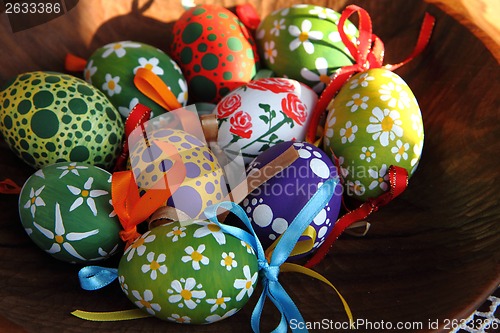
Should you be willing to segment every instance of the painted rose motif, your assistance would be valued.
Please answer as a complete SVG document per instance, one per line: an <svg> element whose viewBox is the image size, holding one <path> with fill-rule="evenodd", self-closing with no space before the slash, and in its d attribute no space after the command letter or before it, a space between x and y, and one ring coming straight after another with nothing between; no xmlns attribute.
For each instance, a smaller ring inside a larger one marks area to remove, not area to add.
<svg viewBox="0 0 500 333"><path fill-rule="evenodd" d="M230 132L240 137L245 138L250 138L252 134L252 121L251 116L247 113L243 111L238 111L240 112L235 113L233 117L230 120L231 125Z"/></svg>
<svg viewBox="0 0 500 333"><path fill-rule="evenodd" d="M290 80L284 80L277 78L264 78L266 79L254 80L247 84L247 88L264 91L270 91L274 93L292 92L295 91L295 87Z"/></svg>
<svg viewBox="0 0 500 333"><path fill-rule="evenodd" d="M230 116L237 110L241 107L241 96L236 94L234 95L228 96L228 98L224 99L218 104L217 109L217 115L218 119L222 119L226 118Z"/></svg>
<svg viewBox="0 0 500 333"><path fill-rule="evenodd" d="M282 99L281 104L283 112L288 116L294 120L297 124L302 125L305 121L307 117L306 107L300 100L297 95L289 93L286 97Z"/></svg>

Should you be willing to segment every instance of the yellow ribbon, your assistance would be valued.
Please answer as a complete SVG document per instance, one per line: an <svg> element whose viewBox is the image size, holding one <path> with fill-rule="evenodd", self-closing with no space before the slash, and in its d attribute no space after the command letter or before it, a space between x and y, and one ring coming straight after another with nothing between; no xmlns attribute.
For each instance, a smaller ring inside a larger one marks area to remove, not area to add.
<svg viewBox="0 0 500 333"><path fill-rule="evenodd" d="M331 287L337 294L343 305L345 311L350 323L350 327L354 329L354 321L352 313L348 304L345 299L334 285L327 279L323 276L317 272L303 266L296 264L285 262L280 266L280 272L295 272L303 274L319 280L324 283Z"/></svg>
<svg viewBox="0 0 500 333"><path fill-rule="evenodd" d="M79 318L91 321L100 321L104 322L113 321L117 321L130 320L144 318L149 317L153 317L149 314L144 312L139 309L132 309L128 310L109 312L90 312L78 310L71 312L71 314Z"/></svg>
<svg viewBox="0 0 500 333"><path fill-rule="evenodd" d="M307 239L303 240L297 242L290 255L291 257L307 253L312 250L317 237L316 230L310 224L302 234L302 237L307 237ZM281 238L281 234L265 251L266 258L270 261L271 256L276 246Z"/></svg>

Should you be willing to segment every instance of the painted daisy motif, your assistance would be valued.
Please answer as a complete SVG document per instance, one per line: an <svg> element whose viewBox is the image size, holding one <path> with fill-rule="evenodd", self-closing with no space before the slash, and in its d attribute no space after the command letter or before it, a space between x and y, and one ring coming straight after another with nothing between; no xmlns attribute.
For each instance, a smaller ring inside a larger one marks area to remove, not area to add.
<svg viewBox="0 0 500 333"><path fill-rule="evenodd" d="M145 308L147 312L152 315L155 315L155 313L161 311L161 306L157 303L152 303L154 296L151 290L148 289L143 292L143 296L136 290L132 290L132 295L138 300L134 303L141 309Z"/></svg>
<svg viewBox="0 0 500 333"><path fill-rule="evenodd" d="M92 64L95 62L92 60L90 60L84 70L83 74L85 81L90 82L88 83L92 84L92 76L96 73L98 68Z"/></svg>
<svg viewBox="0 0 500 333"><path fill-rule="evenodd" d="M329 8L316 6L308 12L310 13L308 14L316 15L319 17L317 18L326 19L330 19L334 21L334 22L338 22L340 15L333 10Z"/></svg>
<svg viewBox="0 0 500 333"><path fill-rule="evenodd" d="M30 209L31 214L33 218L35 217L36 209L37 207L41 207L45 206L45 202L44 201L40 196L45 187L45 184L35 191L33 187L30 190L29 199L25 204L23 207L26 209Z"/></svg>
<svg viewBox="0 0 500 333"><path fill-rule="evenodd" d="M200 238L204 237L208 235L212 235L220 246L226 243L226 239L224 234L220 227L213 223L197 223L198 225L202 225L202 227L197 229L194 233L194 237L196 238Z"/></svg>
<svg viewBox="0 0 500 333"><path fill-rule="evenodd" d="M264 38L265 36L266 30L264 29L260 29L258 30L257 31L255 36L257 40L258 38L259 40Z"/></svg>
<svg viewBox="0 0 500 333"><path fill-rule="evenodd" d="M122 275L118 277L118 280L121 288L123 292L127 295L129 294L128 287L128 286L125 282L125 277Z"/></svg>
<svg viewBox="0 0 500 333"><path fill-rule="evenodd" d="M244 241L240 241L240 244L244 247L246 248L247 253L252 254L254 254L254 251L250 244L248 244L248 243Z"/></svg>
<svg viewBox="0 0 500 333"><path fill-rule="evenodd" d="M145 253L146 249L146 244L151 242L155 240L156 236L154 234L150 236L150 231L145 232L140 238L137 239L125 250L124 255L127 255L127 261L131 261L136 252L138 256L142 256Z"/></svg>
<svg viewBox="0 0 500 333"><path fill-rule="evenodd" d="M71 255L76 258L80 260L87 260L78 253L70 242L82 240L99 233L99 230L97 229L86 232L71 232L66 234L64 224L60 210L60 206L58 202L55 205L55 229L54 227L55 234L50 230L42 226L35 222L33 224L37 230L38 230L47 238L54 241L50 249L46 250L48 253L52 254L60 252L63 248Z"/></svg>
<svg viewBox="0 0 500 333"><path fill-rule="evenodd" d="M341 128L339 132L341 137L341 141L343 145L344 144L348 142L350 143L354 141L355 139L355 134L358 130L358 126L356 125L352 125L352 121L348 121L345 126L345 128Z"/></svg>
<svg viewBox="0 0 500 333"><path fill-rule="evenodd" d="M264 58L267 60L272 64L274 64L274 61L277 56L277 50L275 47L275 42L273 41L266 41L264 44Z"/></svg>
<svg viewBox="0 0 500 333"><path fill-rule="evenodd" d="M250 270L250 268L247 264L243 268L244 279L236 279L234 282L233 287L237 289L241 289L237 296L236 295L236 300L239 301L245 296L246 293L249 298L252 294L254 289L253 286L256 282L258 277L258 272L255 272L252 277Z"/></svg>
<svg viewBox="0 0 500 333"><path fill-rule="evenodd" d="M109 215L108 216L112 218L113 217L117 216L117 215L113 207L112 199L110 199L109 202L110 206L113 208Z"/></svg>
<svg viewBox="0 0 500 333"><path fill-rule="evenodd" d="M187 102L188 98L188 90L187 85L185 80L180 78L178 81L178 84L181 90L181 91L177 97L177 99L180 104L184 104Z"/></svg>
<svg viewBox="0 0 500 333"><path fill-rule="evenodd" d="M203 290L201 290L202 286L201 284L197 284L195 279L191 277L186 279L182 278L179 280L175 280L171 282L171 288L173 289L168 289L167 292L172 295L167 299L171 303L177 303L180 308L186 307L192 310L200 303L200 300L206 298L206 292Z"/></svg>
<svg viewBox="0 0 500 333"><path fill-rule="evenodd" d="M184 256L180 259L185 263L192 261L192 268L195 270L200 270L200 263L206 266L207 265L209 264L209 258L201 254L205 251L205 247L206 248L204 244L200 244L196 250L191 246L186 247L184 251L187 255L188 256Z"/></svg>
<svg viewBox="0 0 500 333"><path fill-rule="evenodd" d="M325 128L327 128L324 139L327 146L330 146L330 140L334 135L334 131L333 127L335 124L337 119L335 115L335 109L331 109L333 110L328 113L328 116L326 120L326 124Z"/></svg>
<svg viewBox="0 0 500 333"><path fill-rule="evenodd" d="M349 175L349 171L348 167L344 167L345 158L343 156L339 156L337 157L337 161L335 164L340 166L340 172L339 174L344 178L345 178Z"/></svg>
<svg viewBox="0 0 500 333"><path fill-rule="evenodd" d="M71 185L67 185L67 187L72 194L78 196L78 197L73 203L70 208L70 212L74 210L80 206L85 202L92 212L94 216L97 216L97 210L94 199L103 195L107 195L109 193L104 190L92 190L93 177L89 177L84 184L83 189L78 188Z"/></svg>
<svg viewBox="0 0 500 333"><path fill-rule="evenodd" d="M302 68L300 72L301 76L305 79L312 82L319 82L313 86L313 90L318 93L321 93L328 84L330 83L331 79L328 73L329 67L327 61L324 57L318 57L315 61L315 65L317 73L314 72L306 68Z"/></svg>
<svg viewBox="0 0 500 333"><path fill-rule="evenodd" d="M56 168L63 171L58 179L60 179L67 175L67 174L71 173L77 176L80 176L78 170L84 170L89 168L87 166L79 165L78 166L76 162L72 162L68 165L61 166Z"/></svg>
<svg viewBox="0 0 500 333"><path fill-rule="evenodd" d="M270 30L270 34L278 37L280 35L281 31L286 29L285 20L286 19L282 18L280 19L274 20L273 24L273 28Z"/></svg>
<svg viewBox="0 0 500 333"><path fill-rule="evenodd" d="M400 163L401 159L406 160L408 159L408 155L407 151L411 148L410 147L409 143L404 143L400 140L396 140L396 146L392 147L391 151L394 155L396 162Z"/></svg>
<svg viewBox="0 0 500 333"><path fill-rule="evenodd" d="M223 294L222 290L218 290L216 298L210 299L206 299L206 302L213 305L210 310L210 312L214 312L215 311L220 307L225 310L226 308L226 302L228 302L232 299L229 297L227 297L223 296Z"/></svg>
<svg viewBox="0 0 500 333"><path fill-rule="evenodd" d="M167 318L167 319L180 324L187 324L191 322L191 318L187 316L181 316L178 314L171 314L171 316Z"/></svg>
<svg viewBox="0 0 500 333"><path fill-rule="evenodd" d="M171 231L166 234L166 237L168 237L172 239L172 242L177 242L179 238L182 238L186 236L186 234L184 231L187 229L184 227L175 226Z"/></svg>
<svg viewBox="0 0 500 333"><path fill-rule="evenodd" d="M410 118L412 122L412 128L415 132L416 131L418 137L420 138L424 135L423 130L422 120L421 116L420 116L416 114L412 114L410 117Z"/></svg>
<svg viewBox="0 0 500 333"><path fill-rule="evenodd" d="M370 134L374 134L372 136L373 140L379 140L382 146L387 147L390 141L392 141L397 137L402 137L403 135L402 121L400 119L400 115L398 111L394 110L385 109L383 110L376 106L372 111L372 115L369 119L370 123L365 130Z"/></svg>
<svg viewBox="0 0 500 333"><path fill-rule="evenodd" d="M366 189L364 185L358 180L353 181L355 182L349 181L347 183L347 187L348 189L347 194L350 196L354 195L359 196L363 195L365 193Z"/></svg>
<svg viewBox="0 0 500 333"><path fill-rule="evenodd" d="M216 314L206 317L205 320L209 323L213 323L222 320L231 316L237 312L239 310L235 308L230 310L222 316Z"/></svg>
<svg viewBox="0 0 500 333"><path fill-rule="evenodd" d="M233 252L228 252L230 253L223 252L222 255L222 259L220 262L221 266L225 267L228 270L226 271L230 271L233 268L237 267L237 262L235 259L234 261L235 255Z"/></svg>
<svg viewBox="0 0 500 333"><path fill-rule="evenodd" d="M122 88L119 84L120 78L119 76L113 77L112 78L111 74L107 73L105 76L106 83L105 81L102 86L103 91L104 89L110 97L121 92Z"/></svg>
<svg viewBox="0 0 500 333"><path fill-rule="evenodd" d="M381 101L388 101L388 106L392 108L396 107L400 109L407 108L410 106L411 101L409 96L407 92L402 87L402 85L396 84L389 82L389 83L381 85L381 89L379 89L380 97Z"/></svg>
<svg viewBox="0 0 500 333"><path fill-rule="evenodd" d="M349 107L351 112L355 112L360 108L364 110L368 107L367 103L365 103L369 100L369 96L365 96L361 97L360 93L355 93L357 94L352 95L352 99L346 103L346 106Z"/></svg>
<svg viewBox="0 0 500 333"><path fill-rule="evenodd" d="M135 67L133 71L135 75L137 71L137 70L141 68L143 68L149 70L155 74L158 75L162 75L164 74L164 70L160 67L159 66L159 59L155 57L149 59L143 58L145 57L140 57L138 60L139 66Z"/></svg>
<svg viewBox="0 0 500 333"><path fill-rule="evenodd" d="M370 81L372 81L375 79L374 77L369 75L369 73L363 73L356 78L351 81L349 89L354 89L358 87L359 86L363 87L367 87Z"/></svg>
<svg viewBox="0 0 500 333"><path fill-rule="evenodd" d="M369 169L368 172L370 176L373 180L369 185L369 189L372 190L378 187L384 191L388 190L388 184L389 176L387 172L388 169L386 164L383 164L379 170L373 169Z"/></svg>
<svg viewBox="0 0 500 333"><path fill-rule="evenodd" d="M179 74L183 75L181 68L178 65L174 60L170 59L170 61L173 67Z"/></svg>
<svg viewBox="0 0 500 333"><path fill-rule="evenodd" d="M320 31L311 31L312 25L311 21L307 20L303 20L300 30L297 26L290 25L288 29L290 35L297 38L292 41L289 46L290 50L292 51L296 50L299 46L303 46L306 53L310 54L314 54L314 46L310 40L321 40L323 37L323 33Z"/></svg>
<svg viewBox="0 0 500 333"><path fill-rule="evenodd" d="M414 158L410 161L410 165L413 167L416 167L420 158L422 152L423 146L423 142L417 142L413 147ZM412 174L413 172L415 170L412 170Z"/></svg>
<svg viewBox="0 0 500 333"><path fill-rule="evenodd" d="M346 23L344 27L344 31L349 40L350 40L355 44L357 43L357 39L356 36L357 32L357 28L352 24L348 23ZM336 43L341 43L342 41L340 34L338 31L333 31L329 33L328 38L331 42ZM344 51L348 54L350 53L346 46L344 46ZM338 24L338 18L335 23Z"/></svg>
<svg viewBox="0 0 500 333"><path fill-rule="evenodd" d="M106 58L112 54L114 53L119 58L121 58L126 55L126 48L140 48L141 46L140 44L127 41L122 42L114 43L113 43L106 45L103 47L105 50L102 55L102 58Z"/></svg>
<svg viewBox="0 0 500 333"><path fill-rule="evenodd" d="M150 276L152 280L156 280L158 273L158 272L162 274L166 274L168 269L166 265L162 264L166 259L166 255L162 253L158 255L156 259L155 258L155 254L154 252L150 252L146 257L146 258L149 263L150 264L146 264L142 265L141 270L144 273L151 272Z"/></svg>
<svg viewBox="0 0 500 333"><path fill-rule="evenodd" d="M376 156L376 155L374 146L371 146L367 147L365 146L361 148L361 152L360 157L361 160L365 160L366 162L370 162L377 157Z"/></svg>
<svg viewBox="0 0 500 333"><path fill-rule="evenodd" d="M119 113L124 117L128 117L128 116L135 106L139 103L139 99L137 97L133 97L129 103L128 107L120 106L118 108Z"/></svg>

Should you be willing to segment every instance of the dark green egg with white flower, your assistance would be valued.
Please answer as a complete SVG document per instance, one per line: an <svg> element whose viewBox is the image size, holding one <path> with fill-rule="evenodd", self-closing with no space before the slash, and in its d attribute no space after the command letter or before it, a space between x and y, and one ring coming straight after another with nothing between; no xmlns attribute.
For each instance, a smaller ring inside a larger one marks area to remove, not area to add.
<svg viewBox="0 0 500 333"><path fill-rule="evenodd" d="M176 222L157 227L147 232L135 241L125 252L120 262L118 270L120 286L129 299L142 310L161 319L179 323L202 324L215 322L227 318L241 309L252 295L258 279L258 268L257 257L249 245L233 236L225 233L216 225L206 221L196 220L184 226Z"/></svg>
<svg viewBox="0 0 500 333"><path fill-rule="evenodd" d="M19 213L22 225L29 236L37 246L55 258L63 261L79 263L94 261L105 259L117 252L121 241L119 235L121 229L119 221L114 212L111 202L111 173L94 166L75 162L64 162L54 164L41 169L34 173L25 183L19 196Z"/></svg>
<svg viewBox="0 0 500 333"><path fill-rule="evenodd" d="M84 81L75 77L61 73L37 71L18 75L7 83L0 91L0 132L4 139L15 153L28 164L35 168L40 168L54 163L68 161L81 162L102 167L106 169L111 169L121 149L121 139L124 131L122 119L117 111L105 96L98 90Z"/></svg>
<svg viewBox="0 0 500 333"><path fill-rule="evenodd" d="M332 9L308 4L298 4L274 11L263 19L256 32L256 40L260 51L260 55L266 66L280 76L288 77L308 85L319 94L330 81L330 77L339 67L351 65L353 61L352 57L340 37L338 26L340 14ZM358 29L347 19L344 26L347 37L352 40L358 35Z"/></svg>
<svg viewBox="0 0 500 333"><path fill-rule="evenodd" d="M146 44L133 41L122 41L108 44L96 50L88 60L84 73L84 79L103 92L118 110L125 119L137 102L151 108L156 115L164 112L163 108L137 89L134 83L134 77L139 67L149 70L160 78L181 105L185 106L188 98L186 81L178 65L163 51L155 47Z"/></svg>

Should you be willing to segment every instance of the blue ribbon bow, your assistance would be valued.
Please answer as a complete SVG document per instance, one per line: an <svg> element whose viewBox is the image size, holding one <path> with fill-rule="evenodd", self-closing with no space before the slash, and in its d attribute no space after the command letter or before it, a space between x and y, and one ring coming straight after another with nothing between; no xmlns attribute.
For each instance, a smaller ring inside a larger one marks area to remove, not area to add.
<svg viewBox="0 0 500 333"><path fill-rule="evenodd" d="M254 332L260 333L259 323L266 298L269 297L281 314L280 324L274 329L273 333L287 332L288 325L292 320L302 324L304 320L298 309L278 280L280 266L286 261L305 229L330 200L334 193L335 188L338 182L338 177L325 182L311 198L298 214L283 234L271 256L270 262L267 261L264 250L243 208L233 202L224 202L208 207L205 211L205 216L212 222L218 225L223 231L236 237L250 244L255 251L258 259L259 271L263 285L263 290L251 316L251 326ZM251 233L249 233L239 228L219 223L217 216L217 212L219 208L227 209L239 217ZM307 332L306 328L301 329L297 327L292 332Z"/></svg>

